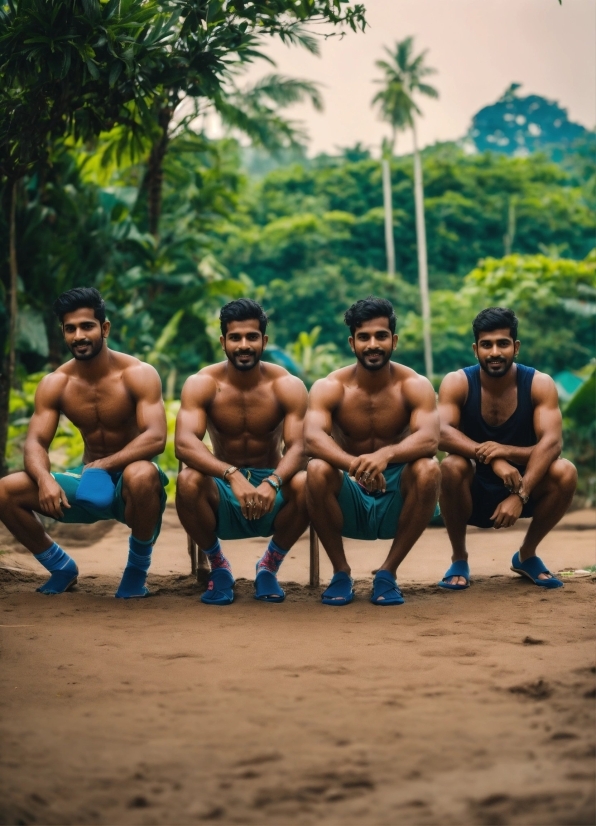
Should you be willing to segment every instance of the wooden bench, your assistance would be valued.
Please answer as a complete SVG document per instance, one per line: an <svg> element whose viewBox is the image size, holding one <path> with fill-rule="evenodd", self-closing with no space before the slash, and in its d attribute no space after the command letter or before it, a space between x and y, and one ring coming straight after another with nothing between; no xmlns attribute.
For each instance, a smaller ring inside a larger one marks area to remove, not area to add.
<svg viewBox="0 0 596 826"><path fill-rule="evenodd" d="M191 564L191 574L196 577L197 581L206 584L211 570L207 556L198 546L191 536L187 534L187 546ZM311 523L309 530L309 585L312 587L318 587L320 582L319 563L319 539ZM182 468L182 462L179 463L179 472Z"/></svg>

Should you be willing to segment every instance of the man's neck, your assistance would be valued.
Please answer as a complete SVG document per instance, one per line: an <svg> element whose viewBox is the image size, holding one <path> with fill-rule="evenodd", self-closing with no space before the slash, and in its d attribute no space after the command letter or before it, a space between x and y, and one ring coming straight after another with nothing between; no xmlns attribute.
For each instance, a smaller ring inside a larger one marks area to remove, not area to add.
<svg viewBox="0 0 596 826"><path fill-rule="evenodd" d="M79 377L88 381L93 382L105 377L110 372L111 362L110 352L104 340L103 347L96 356L88 360L75 360L74 371Z"/></svg>
<svg viewBox="0 0 596 826"><path fill-rule="evenodd" d="M380 391L391 383L391 361L387 362L381 369L373 371L367 369L357 360L355 367L355 375L358 385L364 390L372 393Z"/></svg>
<svg viewBox="0 0 596 826"><path fill-rule="evenodd" d="M259 384L262 374L260 361L249 370L243 371L237 369L229 359L226 366L227 375L231 385L242 391L253 389Z"/></svg>
<svg viewBox="0 0 596 826"><path fill-rule="evenodd" d="M517 383L517 365L514 363L506 374L500 377L493 377L488 374L481 368L480 375L481 387L493 394L498 395Z"/></svg>

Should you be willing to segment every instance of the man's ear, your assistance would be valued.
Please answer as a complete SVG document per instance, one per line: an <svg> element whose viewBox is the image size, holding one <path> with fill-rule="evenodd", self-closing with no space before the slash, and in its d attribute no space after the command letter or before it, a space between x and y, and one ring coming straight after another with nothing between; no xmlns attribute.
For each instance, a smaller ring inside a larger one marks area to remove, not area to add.
<svg viewBox="0 0 596 826"><path fill-rule="evenodd" d="M355 351L354 342L354 338L351 336L349 336L348 341L351 348L354 353Z"/></svg>
<svg viewBox="0 0 596 826"><path fill-rule="evenodd" d="M269 339L267 334L263 334L263 349L265 349L267 345Z"/></svg>
<svg viewBox="0 0 596 826"><path fill-rule="evenodd" d="M110 321L106 319L101 325L102 329L102 334L103 338L107 339L109 335L111 328L111 323Z"/></svg>
<svg viewBox="0 0 596 826"><path fill-rule="evenodd" d="M473 343L472 348L476 359L478 359L478 351L477 344L475 343Z"/></svg>
<svg viewBox="0 0 596 826"><path fill-rule="evenodd" d="M392 349L394 351L396 349L399 337L397 334L394 334L393 336L393 340Z"/></svg>
<svg viewBox="0 0 596 826"><path fill-rule="evenodd" d="M222 335L220 335L219 340L222 348L225 352L225 337Z"/></svg>
<svg viewBox="0 0 596 826"><path fill-rule="evenodd" d="M514 357L517 357L519 353L521 342L518 340L517 339L514 343Z"/></svg>

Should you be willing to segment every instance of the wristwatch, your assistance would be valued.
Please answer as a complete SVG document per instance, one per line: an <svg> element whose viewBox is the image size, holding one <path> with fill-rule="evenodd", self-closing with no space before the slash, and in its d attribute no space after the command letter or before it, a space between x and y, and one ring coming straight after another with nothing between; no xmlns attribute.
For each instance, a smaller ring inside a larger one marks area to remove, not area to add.
<svg viewBox="0 0 596 826"><path fill-rule="evenodd" d="M525 505L529 502L530 496L524 493L523 493L521 489L517 491L515 491L515 492L522 502L523 505Z"/></svg>

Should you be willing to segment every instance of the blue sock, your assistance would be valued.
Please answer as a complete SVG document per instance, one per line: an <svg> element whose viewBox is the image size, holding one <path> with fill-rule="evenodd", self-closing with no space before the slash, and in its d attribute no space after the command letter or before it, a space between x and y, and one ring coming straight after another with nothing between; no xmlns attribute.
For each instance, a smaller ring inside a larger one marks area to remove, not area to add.
<svg viewBox="0 0 596 826"><path fill-rule="evenodd" d="M257 573L263 569L270 571L272 573L277 574L280 567L288 551L281 548L271 539L268 547L265 553L257 563Z"/></svg>
<svg viewBox="0 0 596 826"><path fill-rule="evenodd" d="M203 549L209 560L212 570L223 568L229 570L231 573L231 565L229 561L225 556L222 551L219 539L216 539L214 545L207 549Z"/></svg>
<svg viewBox="0 0 596 826"><path fill-rule="evenodd" d="M145 585L147 574L151 563L152 541L141 541L131 535L129 539L129 551L127 564L123 574L122 579L115 596L119 598L137 598L147 596L149 592Z"/></svg>
<svg viewBox="0 0 596 826"><path fill-rule="evenodd" d="M72 558L61 548L55 542L48 549L35 557L51 574L50 579L36 590L42 593L49 594L56 594L63 593L71 585L75 583L78 573L78 569L76 564Z"/></svg>

